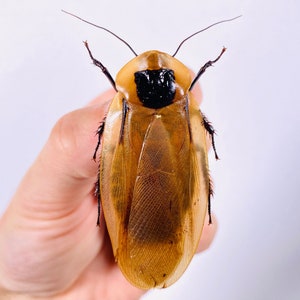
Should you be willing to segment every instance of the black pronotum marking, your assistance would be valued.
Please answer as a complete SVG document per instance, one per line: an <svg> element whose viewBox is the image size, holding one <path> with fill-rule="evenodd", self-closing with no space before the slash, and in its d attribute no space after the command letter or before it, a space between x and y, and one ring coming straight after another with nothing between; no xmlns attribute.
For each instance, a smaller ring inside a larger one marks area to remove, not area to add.
<svg viewBox="0 0 300 300"><path fill-rule="evenodd" d="M157 108L161 108L171 104L174 100L176 87L175 80L174 71L170 69L160 69L158 70L145 70L134 73L136 86L137 90L137 94L140 100L145 107L157 109Z"/></svg>

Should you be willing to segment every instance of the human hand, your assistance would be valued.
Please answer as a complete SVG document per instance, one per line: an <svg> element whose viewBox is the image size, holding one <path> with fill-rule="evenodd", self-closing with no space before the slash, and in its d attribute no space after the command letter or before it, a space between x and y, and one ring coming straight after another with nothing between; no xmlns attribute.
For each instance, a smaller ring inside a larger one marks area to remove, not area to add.
<svg viewBox="0 0 300 300"><path fill-rule="evenodd" d="M100 228L96 226L97 214L97 201L94 196L94 185L96 181L97 165L92 159L93 151L97 142L97 138L94 133L108 108L107 100L113 97L114 91L108 91L93 101L90 105L70 113L61 118L54 127L46 144L34 163L30 168L20 184L6 211L0 220L0 299L31 299L38 297L45 299L137 299L145 292L134 287L124 278L114 260L109 238L106 232L104 218L101 214ZM205 223L198 251L202 251L210 246L216 230L216 220L214 224L209 226Z"/></svg>

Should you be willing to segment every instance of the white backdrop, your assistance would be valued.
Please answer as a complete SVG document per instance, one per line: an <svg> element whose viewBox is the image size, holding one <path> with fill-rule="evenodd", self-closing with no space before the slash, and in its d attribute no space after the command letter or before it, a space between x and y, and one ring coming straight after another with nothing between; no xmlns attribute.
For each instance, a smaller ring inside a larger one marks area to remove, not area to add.
<svg viewBox="0 0 300 300"><path fill-rule="evenodd" d="M95 56L103 62L113 75L133 56L126 47L108 34L61 13L59 9L66 9L98 24L109 28L127 40L139 54L151 48L173 53L179 42L188 35L216 21L244 14L241 19L214 28L187 42L177 57L196 71L208 60L216 57L223 45L229 49L215 67L208 70L201 80L204 96L202 109L213 123L218 132L216 143L221 160L217 162L210 156L212 174L215 184L215 197L213 201L213 210L217 215L220 225L216 239L210 250L196 257L183 277L173 286L165 290L151 292L143 299L203 299L207 300L262 299L300 299L300 219L299 174L299 104L300 6L298 1L289 0L241 1L162 0L140 1L127 0L77 1L68 0L34 1L0 0L0 132L1 149L0 164L0 212L4 211L21 178L36 156L46 140L51 128L60 116L83 105L110 86L105 77L92 65L81 40L88 40Z"/></svg>

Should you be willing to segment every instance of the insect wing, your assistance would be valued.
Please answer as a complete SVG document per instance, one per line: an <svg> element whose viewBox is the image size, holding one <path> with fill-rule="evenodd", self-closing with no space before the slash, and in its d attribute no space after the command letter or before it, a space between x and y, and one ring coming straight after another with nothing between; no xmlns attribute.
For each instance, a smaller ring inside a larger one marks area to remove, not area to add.
<svg viewBox="0 0 300 300"><path fill-rule="evenodd" d="M124 169L126 166L123 153L123 144L119 144L119 136L122 120L122 100L119 94L116 94L111 104L108 112L106 118L105 126L102 141L102 146L100 160L99 179L100 177L100 191L101 203L110 237L114 252L115 258L117 255L116 251L118 247L115 246L119 243L122 226L124 219L120 214L124 214L124 210L122 206L126 203L126 186L125 182L126 178L126 172Z"/></svg>
<svg viewBox="0 0 300 300"><path fill-rule="evenodd" d="M165 287L176 281L183 273L195 252L200 238L207 205L208 189L206 151L204 130L201 124L202 118L199 110L195 108L190 111L193 140L190 139L187 117L184 107L185 100L168 106L159 110L154 114L152 110L146 109L130 109L124 127L124 136L120 144L118 141L121 123L121 114L116 112L120 109L120 98L112 106L107 117L101 161L103 165L100 174L103 179L101 186L103 208L115 256L122 271L129 281L140 288Z"/></svg>

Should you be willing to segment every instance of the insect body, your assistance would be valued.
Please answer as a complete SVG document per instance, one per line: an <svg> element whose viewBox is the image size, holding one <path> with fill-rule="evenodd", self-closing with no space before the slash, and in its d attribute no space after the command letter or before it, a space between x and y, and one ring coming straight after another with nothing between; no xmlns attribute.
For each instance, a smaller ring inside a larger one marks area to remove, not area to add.
<svg viewBox="0 0 300 300"><path fill-rule="evenodd" d="M215 60L207 62L193 80L190 70L173 56L154 50L138 55L124 66L118 73L115 81L101 62L94 58L86 41L85 45L94 64L101 68L117 92L111 103L105 120L98 129L99 141L94 156L95 157L101 141L102 145L100 157L98 188L98 199L99 203L98 224L100 212L100 201L102 207L115 258L125 277L134 285L143 289L149 289L155 287L167 287L176 281L183 273L192 259L198 245L207 211L211 223L210 206L210 197L212 193L208 168L206 134L210 135L216 158L213 128L200 111L191 91L195 83L208 67L217 61L224 53L225 47Z"/></svg>
<svg viewBox="0 0 300 300"><path fill-rule="evenodd" d="M121 69L116 78L117 93L112 102L106 117L102 139L102 149L100 157L99 186L101 201L115 257L122 271L128 280L140 288L165 287L170 285L180 277L193 257L199 242L211 191L207 158L206 131L204 124L208 125L190 91L192 80L189 69L171 55L157 51L148 51L136 57Z"/></svg>

